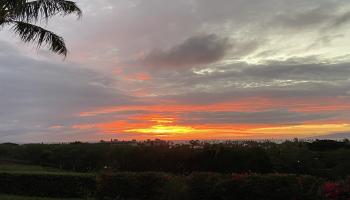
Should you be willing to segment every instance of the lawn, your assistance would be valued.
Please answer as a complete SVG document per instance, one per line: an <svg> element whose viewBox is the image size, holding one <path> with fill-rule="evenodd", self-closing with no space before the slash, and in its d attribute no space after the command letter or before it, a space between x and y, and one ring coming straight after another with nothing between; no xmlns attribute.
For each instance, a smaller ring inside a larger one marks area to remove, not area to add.
<svg viewBox="0 0 350 200"><path fill-rule="evenodd" d="M0 172L61 172L64 170L61 170L54 168L40 166L34 165L17 164L9 163L0 163Z"/></svg>
<svg viewBox="0 0 350 200"><path fill-rule="evenodd" d="M32 197L19 196L9 195L0 195L0 199L3 200L81 200L79 199L70 199L54 198L48 198Z"/></svg>
<svg viewBox="0 0 350 200"><path fill-rule="evenodd" d="M80 173L69 171L59 169L55 168L47 167L36 165L19 164L13 163L0 163L0 173L13 173L28 174L47 174L72 175L89 175L89 173Z"/></svg>

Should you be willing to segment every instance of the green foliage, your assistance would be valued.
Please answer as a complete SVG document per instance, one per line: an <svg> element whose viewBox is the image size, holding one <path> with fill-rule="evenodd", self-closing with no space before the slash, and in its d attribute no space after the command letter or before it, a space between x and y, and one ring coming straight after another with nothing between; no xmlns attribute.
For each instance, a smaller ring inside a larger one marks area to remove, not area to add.
<svg viewBox="0 0 350 200"><path fill-rule="evenodd" d="M0 193L7 194L12 194L29 196L50 197L60 197L64 198L77 197L81 197L92 196L91 192L95 191L96 184L95 177L87 175L74 175L52 174L43 174L15 173L0 173Z"/></svg>
<svg viewBox="0 0 350 200"><path fill-rule="evenodd" d="M165 184L172 178L162 173L118 173L120 174L107 175L103 175L99 178L98 182L97 197L100 199L131 199L154 200L161 199L164 189Z"/></svg>
<svg viewBox="0 0 350 200"><path fill-rule="evenodd" d="M10 161L32 165L37 165L62 170L78 172L98 172L102 171L123 172L143 172L147 171L168 172L178 174L186 174L194 172L242 173L279 173L307 175L311 175L331 179L340 179L344 178L350 174L350 144L346 142L326 141L302 142L304 141L287 141L282 143L262 142L230 142L219 144L212 144L200 143L198 148L193 148L193 144L173 145L168 144L155 146L152 146L146 143L141 143L135 146L115 143L104 143L88 144L84 143L62 144L28 144L24 145L4 144L0 144L0 166L2 161Z"/></svg>
<svg viewBox="0 0 350 200"><path fill-rule="evenodd" d="M219 183L223 181L224 180L224 176L216 173L194 173L187 178L188 190L189 195L191 200L207 200L216 199L220 198L220 196L218 188Z"/></svg>
<svg viewBox="0 0 350 200"><path fill-rule="evenodd" d="M0 195L0 199L3 200L81 200L79 199L70 199L72 198L67 199L65 198L66 199L58 198L60 199L55 198L51 198L39 197L30 197L22 196L6 195Z"/></svg>
<svg viewBox="0 0 350 200"><path fill-rule="evenodd" d="M317 177L300 175L284 174L230 174L208 173L194 173L187 176L174 175L170 174L151 172L133 173L130 172L126 173L117 173L105 174L97 176L74 174L76 175L40 174L0 173L0 193L28 196L50 197L63 198L95 198L99 200L177 200L247 200L317 200L344 200L350 197L350 181L329 182Z"/></svg>
<svg viewBox="0 0 350 200"><path fill-rule="evenodd" d="M243 175L245 174L222 175L209 173L193 174L189 179L189 187L190 199L207 200L216 199L221 200L249 200L253 199L264 200L278 200L282 199L289 200L312 200L321 198L320 191L320 187L324 180L309 176L283 175L279 174L263 175Z"/></svg>
<svg viewBox="0 0 350 200"><path fill-rule="evenodd" d="M27 172L31 173L36 172L42 173L46 172L55 173L70 173L57 169L58 168L53 168L36 165L17 164L7 163L2 163L4 164L0 164L0 172Z"/></svg>
<svg viewBox="0 0 350 200"><path fill-rule="evenodd" d="M344 180L335 182L329 181L323 184L321 188L322 194L325 198L327 200L349 200L350 198L350 182L349 178L346 180Z"/></svg>
<svg viewBox="0 0 350 200"><path fill-rule="evenodd" d="M17 145L13 144L0 144L0 171L7 171L0 173L0 193L14 194L27 196L56 197L74 197L78 198L95 197L99 200L134 200L138 199L151 200L249 200L253 199L262 200L326 200L341 200L350 198L350 186L349 181L337 181L350 175L350 142L321 141L307 142L294 140L281 143L263 142L230 142L219 144L212 144L198 143L179 145L164 144L160 145L150 145L146 143L141 143L135 146L116 143L105 143L89 144L81 143L44 145L40 144ZM102 172L101 175L83 174L75 172Z"/></svg>

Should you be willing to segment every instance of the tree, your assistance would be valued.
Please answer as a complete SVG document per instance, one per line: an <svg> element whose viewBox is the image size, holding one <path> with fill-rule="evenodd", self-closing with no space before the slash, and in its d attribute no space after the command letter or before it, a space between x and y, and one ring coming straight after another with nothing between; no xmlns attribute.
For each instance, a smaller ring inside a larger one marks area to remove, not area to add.
<svg viewBox="0 0 350 200"><path fill-rule="evenodd" d="M67 49L63 38L48 30L36 25L38 22L47 21L54 16L59 14L64 16L74 14L81 18L82 12L75 2L63 0L0 0L0 26L11 26L15 34L19 35L20 39L25 42L32 42L36 43L38 48L42 46L47 46L49 50L60 55L67 56Z"/></svg>

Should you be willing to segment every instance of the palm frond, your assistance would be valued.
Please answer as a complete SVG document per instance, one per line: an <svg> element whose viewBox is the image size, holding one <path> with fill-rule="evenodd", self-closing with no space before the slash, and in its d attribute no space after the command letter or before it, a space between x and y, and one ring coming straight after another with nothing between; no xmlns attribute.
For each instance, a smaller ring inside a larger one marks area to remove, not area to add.
<svg viewBox="0 0 350 200"><path fill-rule="evenodd" d="M26 0L0 0L0 9L3 10L9 10L21 5L25 4L26 2Z"/></svg>
<svg viewBox="0 0 350 200"><path fill-rule="evenodd" d="M33 42L37 43L38 47L38 48L42 46L48 46L49 50L53 52L62 55L66 56L67 54L67 49L64 41L63 38L57 35L52 32L38 26L24 22L20 21L9 21L8 23L14 24L13 25L13 31L20 36L21 40L25 42Z"/></svg>
<svg viewBox="0 0 350 200"><path fill-rule="evenodd" d="M26 0L6 0L12 2L9 5L8 11L10 14L12 19L14 20L30 22L36 22L39 20L43 19L47 20L51 17L58 14L66 15L75 14L79 17L82 17L82 12L75 2L71 1L63 0L36 0L30 1Z"/></svg>
<svg viewBox="0 0 350 200"><path fill-rule="evenodd" d="M35 25L39 20L47 20L56 15L66 15L75 14L81 18L82 12L75 2L67 0L0 0L0 28L6 25L13 25L13 29L15 33L19 35L21 39L25 42L36 42L38 47L45 46L49 47L52 52L66 56L67 54L67 49L64 42L63 38L39 26Z"/></svg>

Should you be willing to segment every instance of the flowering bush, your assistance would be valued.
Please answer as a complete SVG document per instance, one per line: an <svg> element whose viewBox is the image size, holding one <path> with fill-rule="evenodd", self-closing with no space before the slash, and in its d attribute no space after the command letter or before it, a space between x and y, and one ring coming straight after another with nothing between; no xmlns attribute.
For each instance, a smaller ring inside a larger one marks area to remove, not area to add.
<svg viewBox="0 0 350 200"><path fill-rule="evenodd" d="M324 183L322 187L322 191L324 195L327 200L350 200L350 179L346 180L348 181L334 182L328 182Z"/></svg>
<svg viewBox="0 0 350 200"><path fill-rule="evenodd" d="M342 196L344 192L342 186L340 184L333 182L326 182L322 187L322 189L326 198L330 200L337 200Z"/></svg>

